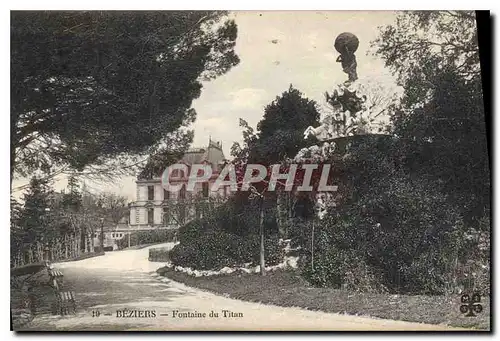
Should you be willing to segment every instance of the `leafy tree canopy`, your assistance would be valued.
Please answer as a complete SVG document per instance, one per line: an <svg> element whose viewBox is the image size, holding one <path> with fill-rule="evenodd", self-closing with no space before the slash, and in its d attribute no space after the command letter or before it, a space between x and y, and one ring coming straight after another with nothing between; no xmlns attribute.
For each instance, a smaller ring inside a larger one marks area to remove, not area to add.
<svg viewBox="0 0 500 341"><path fill-rule="evenodd" d="M193 100L200 96L203 80L210 80L226 72L240 61L234 51L237 29L235 22L227 19L224 12L204 11L163 11L159 12L85 11L66 12L60 11L12 11L11 16L11 174L25 176L35 170L51 171L56 167L67 167L81 171L88 165L104 165L107 160L127 154L148 152L148 148L156 145L170 133L194 120L195 112L190 108Z"/></svg>
<svg viewBox="0 0 500 341"><path fill-rule="evenodd" d="M263 119L257 125L257 138L250 147L250 161L265 164L272 164L280 162L286 157L293 158L299 150L308 145L308 141L304 140L304 132L308 126L318 126L320 115L318 111L316 102L307 98L297 89L290 85L289 89L276 98L275 100L265 107Z"/></svg>
<svg viewBox="0 0 500 341"><path fill-rule="evenodd" d="M482 93L476 23L474 13L459 11L418 12L402 12L398 17L395 24L382 28L380 36L372 45L377 48L377 52L394 71L404 89L403 100L392 116L393 131L400 141L399 147L403 163L409 172L415 176L426 178L447 195L452 204L459 208L469 224L476 225L481 217L488 214L490 197L490 173L488 161L484 106Z"/></svg>
<svg viewBox="0 0 500 341"><path fill-rule="evenodd" d="M409 107L430 99L430 91L434 86L430 77L438 71L446 68L455 70L458 75L467 80L473 80L480 77L480 69L475 14L470 11L404 11L397 16L395 24L383 27L378 38L371 43L375 53L383 58L386 65L396 73L399 83L407 90L405 94L405 103Z"/></svg>

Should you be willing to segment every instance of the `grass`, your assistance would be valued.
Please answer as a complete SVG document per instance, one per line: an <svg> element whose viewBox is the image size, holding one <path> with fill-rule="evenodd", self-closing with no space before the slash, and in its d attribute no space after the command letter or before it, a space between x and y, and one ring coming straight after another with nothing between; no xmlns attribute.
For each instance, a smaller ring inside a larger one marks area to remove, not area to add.
<svg viewBox="0 0 500 341"><path fill-rule="evenodd" d="M376 317L386 319L435 324L443 324L456 327L472 328L482 330L490 330L490 297L482 297L483 312L474 317L467 317L458 310L461 304L459 295L449 296L401 295L353 292L344 290L311 287L298 273L290 271L276 271L267 273L264 277L257 274L235 274L205 277L195 277L166 268L160 268L158 274L190 286L244 301L259 302L287 307L300 307L310 310Z"/></svg>

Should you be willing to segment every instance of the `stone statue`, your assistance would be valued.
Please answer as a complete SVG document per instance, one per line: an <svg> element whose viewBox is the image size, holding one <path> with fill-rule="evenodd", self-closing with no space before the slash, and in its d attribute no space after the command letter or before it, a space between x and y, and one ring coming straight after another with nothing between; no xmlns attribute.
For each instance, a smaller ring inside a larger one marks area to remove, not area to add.
<svg viewBox="0 0 500 341"><path fill-rule="evenodd" d="M340 54L336 61L341 63L344 72L348 74L348 79L344 84L339 87L339 91L335 90L332 95L326 94L326 101L333 107L333 112L327 115L322 121L320 127L316 127L309 126L304 133L304 139L307 139L311 135L322 141L333 139L347 134L347 129L351 124L350 120L354 118L358 112L362 111L366 96L360 96L353 90L348 88L358 79L356 69L357 65L354 53L357 49L359 45L359 39L352 33L345 32L338 35L334 44L335 48Z"/></svg>
<svg viewBox="0 0 500 341"><path fill-rule="evenodd" d="M341 63L344 72L348 74L348 82L353 82L358 79L356 70L357 66L356 58L354 54L359 46L359 41L357 37L353 34L348 32L344 32L339 35L336 39L334 45L335 48L340 54L336 61Z"/></svg>

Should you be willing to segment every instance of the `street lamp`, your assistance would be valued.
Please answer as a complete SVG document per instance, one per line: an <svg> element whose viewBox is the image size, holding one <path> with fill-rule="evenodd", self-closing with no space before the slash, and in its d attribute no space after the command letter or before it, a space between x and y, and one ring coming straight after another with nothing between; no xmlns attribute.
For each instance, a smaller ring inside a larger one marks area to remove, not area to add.
<svg viewBox="0 0 500 341"><path fill-rule="evenodd" d="M104 223L104 218L100 218L101 224L101 235L100 242L101 250L103 253L104 249L104 231L103 227Z"/></svg>
<svg viewBox="0 0 500 341"><path fill-rule="evenodd" d="M45 262L49 262L50 260L50 250L49 246L48 241L45 241L44 250L44 260ZM43 210L47 213L45 214L49 214L50 212L51 211L49 207L47 207ZM45 222L48 222L49 220L44 218Z"/></svg>

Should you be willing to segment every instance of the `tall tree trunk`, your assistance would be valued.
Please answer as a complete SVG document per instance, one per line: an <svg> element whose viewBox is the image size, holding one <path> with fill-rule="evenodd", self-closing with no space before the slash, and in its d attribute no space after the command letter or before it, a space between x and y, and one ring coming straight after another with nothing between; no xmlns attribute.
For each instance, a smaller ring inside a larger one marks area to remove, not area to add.
<svg viewBox="0 0 500 341"><path fill-rule="evenodd" d="M96 228L92 227L91 232L91 237L90 242L91 248L91 252L95 252L94 237L95 233L95 229Z"/></svg>
<svg viewBox="0 0 500 341"><path fill-rule="evenodd" d="M260 272L262 276L265 276L265 252L264 231L264 201L265 200L261 199L260 214Z"/></svg>
<svg viewBox="0 0 500 341"><path fill-rule="evenodd" d="M16 122L11 122L11 140L10 161L10 192L12 195L12 185L14 173L15 165L16 147L17 143L16 130Z"/></svg>
<svg viewBox="0 0 500 341"><path fill-rule="evenodd" d="M67 259L69 255L68 254L68 237L67 233L65 233L64 238L64 258Z"/></svg>
<svg viewBox="0 0 500 341"><path fill-rule="evenodd" d="M100 234L100 244L101 250L99 251L103 252L104 250L104 234L103 223L101 223Z"/></svg>
<svg viewBox="0 0 500 341"><path fill-rule="evenodd" d="M79 231L78 235L77 233L76 244L76 255L75 255L77 258L80 254L81 246L81 231Z"/></svg>
<svg viewBox="0 0 500 341"><path fill-rule="evenodd" d="M76 237L75 233L72 233L71 238L71 251L70 258L72 258L76 257Z"/></svg>
<svg viewBox="0 0 500 341"><path fill-rule="evenodd" d="M276 218L279 234L281 238L285 239L286 237L286 233L287 227L286 229L288 213L286 196L287 192L282 191L284 190L280 190L277 192L276 203L277 211Z"/></svg>
<svg viewBox="0 0 500 341"><path fill-rule="evenodd" d="M36 261L38 262L43 260L43 248L40 242L37 242L36 249Z"/></svg>
<svg viewBox="0 0 500 341"><path fill-rule="evenodd" d="M88 235L86 232L84 235L84 247L83 249L85 253L88 252Z"/></svg>

